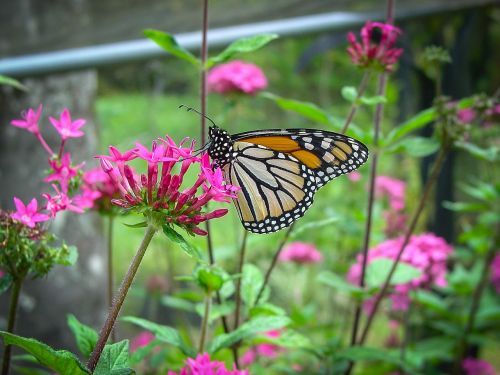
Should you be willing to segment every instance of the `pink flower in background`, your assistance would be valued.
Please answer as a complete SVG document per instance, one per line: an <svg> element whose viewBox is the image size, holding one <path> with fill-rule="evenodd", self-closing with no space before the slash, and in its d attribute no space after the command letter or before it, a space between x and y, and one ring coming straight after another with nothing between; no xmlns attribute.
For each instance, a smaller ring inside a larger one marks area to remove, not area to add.
<svg viewBox="0 0 500 375"><path fill-rule="evenodd" d="M495 256L495 257L491 265L490 271L491 273L491 281L497 293L500 294L500 253Z"/></svg>
<svg viewBox="0 0 500 375"><path fill-rule="evenodd" d="M496 372L493 366L488 362L483 360L470 357L463 360L462 365L463 370L465 371L466 375L495 375Z"/></svg>
<svg viewBox="0 0 500 375"><path fill-rule="evenodd" d="M147 290L151 293L154 294L161 294L159 295L166 293L168 290L168 283L167 279L163 276L159 275L153 275L148 278L146 285Z"/></svg>
<svg viewBox="0 0 500 375"><path fill-rule="evenodd" d="M293 242L289 244L281 251L278 259L282 262L309 263L316 263L321 262L322 258L322 254L316 249L314 245L302 242Z"/></svg>
<svg viewBox="0 0 500 375"><path fill-rule="evenodd" d="M45 178L43 182L51 182L58 181L63 190L67 190L71 179L77 176L78 170L82 167L84 163L74 167L71 164L71 157L70 153L65 153L60 160L56 159L48 161L52 169L52 173Z"/></svg>
<svg viewBox="0 0 500 375"><path fill-rule="evenodd" d="M41 116L42 111L43 107L41 103L36 111L31 108L29 108L26 112L22 114L22 120L11 120L11 124L16 127L23 128L30 132L34 134L39 134L39 128L38 123Z"/></svg>
<svg viewBox="0 0 500 375"><path fill-rule="evenodd" d="M167 375L250 375L248 370L239 370L235 369L231 370L226 369L225 363L218 361L211 361L210 357L208 353L198 354L197 359L188 358L186 361L186 366L180 370L178 374L173 371L169 371Z"/></svg>
<svg viewBox="0 0 500 375"><path fill-rule="evenodd" d="M398 35L401 34L401 30L393 25L377 22L368 21L362 29L360 34L361 38L361 43L358 42L354 33L349 32L347 38L349 45L347 51L351 58L352 62L356 65L363 67L373 67L380 70L384 70L390 72L394 69L394 65L398 60L403 51L401 48L394 48Z"/></svg>
<svg viewBox="0 0 500 375"><path fill-rule="evenodd" d="M361 180L362 176L360 172L358 171L354 171L352 172L347 174L347 178L352 182L357 182Z"/></svg>
<svg viewBox="0 0 500 375"><path fill-rule="evenodd" d="M83 119L77 119L74 121L72 121L70 112L66 107L61 114L59 120L52 117L48 117L50 121L60 135L63 141L69 138L74 138L83 136L84 134L80 129L87 121Z"/></svg>
<svg viewBox="0 0 500 375"><path fill-rule="evenodd" d="M394 210L400 210L404 209L405 205L405 196L406 184L404 181L394 178L386 176L377 176L375 182L375 192L377 197L387 196L389 200L390 207Z"/></svg>
<svg viewBox="0 0 500 375"><path fill-rule="evenodd" d="M242 357L241 361L244 366L247 366L254 362L259 356L263 357L272 358L270 359L277 357L279 353L283 351L283 349L275 344L267 343L263 343L257 345L245 352ZM272 330L265 333L265 336L273 338L278 338L281 334L281 330Z"/></svg>
<svg viewBox="0 0 500 375"><path fill-rule="evenodd" d="M205 153L202 157L185 157L193 154L194 144L189 147L177 146L170 138L160 139L161 144L153 142L151 150L139 144L133 153L147 162L148 169L147 174L137 175L124 159L131 157L129 151L121 153L113 147L111 156L100 156L102 169L109 177L113 184L118 187L121 197L110 201L115 205L127 209L137 210L141 213L161 212L166 222L180 227L193 234L206 235L206 231L198 227L200 223L223 216L227 213L228 209L217 209L211 212L202 212L209 201L229 202L231 198L235 197L235 187L225 184L220 170L206 167L208 157ZM200 171L197 179L191 187L182 190L184 178L190 167L195 164L200 165ZM177 162L181 162L179 174L172 173Z"/></svg>
<svg viewBox="0 0 500 375"><path fill-rule="evenodd" d="M52 186L56 193L54 196L48 193L43 193L42 195L47 201L45 208L47 210L50 212L51 217L55 217L56 214L61 211L68 210L80 214L84 212L83 208L78 206L67 194L67 192L63 190L61 191L57 186L53 184Z"/></svg>
<svg viewBox="0 0 500 375"><path fill-rule="evenodd" d="M38 212L38 201L34 197L27 206L21 200L14 196L14 202L16 207L16 211L10 215L11 218L22 223L31 228L35 227L36 223L45 221L49 220L49 216Z"/></svg>
<svg viewBox="0 0 500 375"><path fill-rule="evenodd" d="M395 236L399 235L405 231L406 227L407 219L407 215L400 212L400 211L391 210L387 210L382 213L383 217L386 222L386 225L384 229L384 232L387 238L395 237Z"/></svg>
<svg viewBox="0 0 500 375"><path fill-rule="evenodd" d="M138 350L140 348L146 346L152 342L155 338L154 334L148 331L142 331L130 341L130 352L134 352Z"/></svg>
<svg viewBox="0 0 500 375"><path fill-rule="evenodd" d="M426 233L412 236L401 257L401 262L406 263L422 271L421 276L407 283L394 286L394 290L390 296L393 310L407 310L409 302L409 291L420 288L428 288L433 285L443 287L447 285L446 278L447 271L446 264L449 255L452 253L453 249L443 238L437 236L432 233ZM394 260L399 252L404 240L403 236L393 239L387 240L374 247L369 249L367 262L369 264L376 259L385 258ZM361 254L356 257L356 263L352 265L347 275L347 280L352 283L359 285L361 274L363 255ZM368 301L364 308L370 309L370 302Z"/></svg>
<svg viewBox="0 0 500 375"><path fill-rule="evenodd" d="M0 270L0 279L6 274L1 268Z"/></svg>
<svg viewBox="0 0 500 375"><path fill-rule="evenodd" d="M262 70L256 65L237 60L226 64L219 65L210 70L207 79L209 91L224 94L232 92L241 92L247 94L253 94L266 88L267 86L267 80Z"/></svg>
<svg viewBox="0 0 500 375"><path fill-rule="evenodd" d="M476 111L472 108L466 108L462 109L457 112L457 116L460 122L467 124L473 122L476 116Z"/></svg>

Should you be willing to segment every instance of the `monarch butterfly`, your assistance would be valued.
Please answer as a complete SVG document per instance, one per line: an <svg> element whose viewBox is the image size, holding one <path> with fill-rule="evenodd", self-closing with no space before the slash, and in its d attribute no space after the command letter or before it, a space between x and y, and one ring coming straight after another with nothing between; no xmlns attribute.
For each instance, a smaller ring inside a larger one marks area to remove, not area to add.
<svg viewBox="0 0 500 375"><path fill-rule="evenodd" d="M232 135L215 125L209 128L208 152L215 165L222 169L226 182L240 188L234 201L241 221L246 230L257 233L271 233L286 227L302 216L312 203L316 191L326 183L339 175L348 173L360 167L368 159L368 148L362 143L345 135L327 131L308 129L276 129L251 131Z"/></svg>

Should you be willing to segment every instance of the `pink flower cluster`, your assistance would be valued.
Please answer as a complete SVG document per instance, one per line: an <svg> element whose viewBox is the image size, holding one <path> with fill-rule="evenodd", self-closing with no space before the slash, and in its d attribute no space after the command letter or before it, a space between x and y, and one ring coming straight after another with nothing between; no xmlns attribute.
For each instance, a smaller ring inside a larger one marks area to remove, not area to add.
<svg viewBox="0 0 500 375"><path fill-rule="evenodd" d="M130 352L134 352L141 348L146 346L152 342L155 338L154 334L148 331L142 331L130 341Z"/></svg>
<svg viewBox="0 0 500 375"><path fill-rule="evenodd" d="M282 262L293 262L301 264L312 263L316 263L321 262L322 258L322 254L316 249L314 245L308 243L300 242L291 242L280 252L278 260Z"/></svg>
<svg viewBox="0 0 500 375"><path fill-rule="evenodd" d="M453 249L443 238L437 236L432 233L425 233L418 235L413 235L405 248L401 258L401 262L408 264L422 271L421 276L407 283L396 285L393 292L390 296L393 310L407 310L410 301L409 296L409 291L421 288L429 288L432 284L443 287L447 285L446 276L447 272L446 263L449 255L452 253ZM395 259L400 250L404 240L403 236L395 239L386 240L373 248L369 249L367 263L369 264L376 259L380 258ZM357 255L357 262L351 266L346 279L353 284L359 284L362 268L363 254ZM370 309L370 302L367 302L366 308Z"/></svg>
<svg viewBox="0 0 500 375"><path fill-rule="evenodd" d="M245 352L241 359L241 363L245 366L249 365L256 361L259 356L264 357L271 358L275 358L282 350L279 346L269 343L263 343L257 345ZM280 330L272 330L265 333L266 337L274 338L278 337L282 334Z"/></svg>
<svg viewBox="0 0 500 375"><path fill-rule="evenodd" d="M487 361L470 357L463 360L462 365L463 370L464 370L466 375L495 375L496 372L493 366Z"/></svg>
<svg viewBox="0 0 500 375"><path fill-rule="evenodd" d="M43 108L41 104L36 110L30 108L22 114L22 119L12 120L11 124L16 127L25 129L36 136L48 155L49 172L43 181L50 184L53 189L53 193L43 193L42 196L46 199L46 203L41 209L46 210L47 214L38 212L38 201L34 198L26 205L15 196L14 201L17 210L10 216L15 220L20 222L32 228L39 222L47 221L61 211L68 210L78 213L83 213L85 209L92 207L94 201L99 195L87 184L82 184L80 180L84 163L77 165L72 164L70 152L64 152L65 144L67 139L80 137L85 134L80 130L86 122L82 119L72 120L68 109L63 110L59 119L49 117L50 121L60 136L61 140L58 152L54 152L44 139L39 128L39 123Z"/></svg>
<svg viewBox="0 0 500 375"><path fill-rule="evenodd" d="M457 115L458 120L463 124L470 124L477 121L477 122L484 127L491 127L496 117L500 116L500 104L495 104L483 112L482 111L482 116L474 107L465 108L458 110Z"/></svg>
<svg viewBox="0 0 500 375"><path fill-rule="evenodd" d="M386 222L385 232L387 237L392 237L404 231L406 227L406 222L407 218L403 211L405 207L405 196L406 184L404 181L387 176L377 176L375 182L375 194L378 198L385 196L388 198L390 209L383 212L383 216Z"/></svg>
<svg viewBox="0 0 500 375"><path fill-rule="evenodd" d="M193 155L194 142L188 147L177 146L168 136L152 142L151 150L138 143L135 148L122 153L114 147L110 146L110 155L100 156L102 169L106 172L113 183L118 187L121 197L117 199L112 199L112 203L128 210L134 210L150 217L156 212L168 223L179 226L191 233L205 236L206 232L197 226L201 223L227 214L228 209L218 209L208 213L201 212L209 201L226 202L235 197L236 187L225 184L220 167L214 170L206 153L199 157ZM199 165L201 170L196 181L192 186L181 190L185 175L193 164ZM138 175L127 163L137 157L147 162L147 173ZM180 170L178 174L174 173L175 166L180 163Z"/></svg>
<svg viewBox="0 0 500 375"><path fill-rule="evenodd" d="M186 366L180 370L178 374L173 371L169 371L167 375L250 375L248 370L236 370L233 365L233 370L228 370L223 362L215 361L211 361L210 357L208 353L204 353L198 355L196 359L188 358L186 361Z"/></svg>
<svg viewBox="0 0 500 375"><path fill-rule="evenodd" d="M491 281L497 293L500 294L500 253L495 256L495 257L490 267Z"/></svg>
<svg viewBox="0 0 500 375"><path fill-rule="evenodd" d="M361 43L358 42L354 33L349 32L347 38L349 45L347 51L350 56L353 63L359 66L364 67L375 68L381 70L390 72L394 69L394 65L398 60L403 51L401 48L393 48L396 42L397 37L401 33L400 29L390 24L368 21L362 29L360 33L361 39Z"/></svg>
<svg viewBox="0 0 500 375"><path fill-rule="evenodd" d="M262 70L254 64L236 60L229 63L219 65L209 71L207 78L208 86L209 91L223 94L235 92L238 92L246 94L253 94L266 88L267 86L267 80Z"/></svg>

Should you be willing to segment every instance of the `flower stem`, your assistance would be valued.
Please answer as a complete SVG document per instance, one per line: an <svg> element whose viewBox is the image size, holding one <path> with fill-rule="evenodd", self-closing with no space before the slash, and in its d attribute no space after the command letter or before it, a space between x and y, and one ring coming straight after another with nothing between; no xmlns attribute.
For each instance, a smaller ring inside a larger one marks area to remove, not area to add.
<svg viewBox="0 0 500 375"><path fill-rule="evenodd" d="M234 330L238 329L239 323L240 314L241 306L241 276L237 280L235 295L236 310L235 311ZM244 261L246 247L247 237L248 232L245 229L244 232L242 242L240 249L240 255L238 268L237 273L241 275L242 272Z"/></svg>
<svg viewBox="0 0 500 375"><path fill-rule="evenodd" d="M414 231L428 197L433 186L437 180L448 151L448 147L443 147L440 151L435 161L430 175L425 185L423 194L409 226L406 231L402 245L395 259L380 291L376 297L361 336L357 343L358 345L362 345L366 339L381 301L387 293L393 276L400 261L404 251L409 242L410 238Z"/></svg>
<svg viewBox="0 0 500 375"><path fill-rule="evenodd" d="M36 136L43 147L48 153L50 158L51 157L54 156L54 152L53 151L48 145L41 134L39 133L37 133Z"/></svg>
<svg viewBox="0 0 500 375"><path fill-rule="evenodd" d="M361 98L365 91L371 75L371 71L369 70L365 70L365 72L363 76L360 84L357 91L357 95L353 103L352 104L348 115L341 131L342 134L345 134L348 129L349 126L353 119L356 112L359 107L359 99Z"/></svg>
<svg viewBox="0 0 500 375"><path fill-rule="evenodd" d="M203 353L204 351L204 346L205 344L209 318L212 300L212 296L211 293L207 293L205 297L204 306L204 313L201 326L201 332L199 346L199 350L198 348L199 353Z"/></svg>
<svg viewBox="0 0 500 375"><path fill-rule="evenodd" d="M113 300L114 283L113 262L113 232L114 216L111 214L108 219L107 244L107 255L108 267L107 272L108 304L109 308L111 308ZM116 331L114 328L111 333L111 341L116 343Z"/></svg>
<svg viewBox="0 0 500 375"><path fill-rule="evenodd" d="M368 253L372 227L373 209L375 198L375 183L377 175L378 159L378 143L383 112L384 107L383 103L377 104L374 122L374 150L372 153L372 158L370 174L369 191L367 210L367 216L364 235L363 246L363 253L361 274L360 281L360 286L364 288L365 282L366 272ZM350 345L354 346L356 343L361 315L361 302L358 302L356 306ZM380 75L377 95L384 95L387 77L385 73Z"/></svg>
<svg viewBox="0 0 500 375"><path fill-rule="evenodd" d="M265 275L264 281L257 295L256 302L255 300L255 305L259 305L258 304L267 285L269 281L270 277L271 274L276 264L282 249L288 240L291 233L293 229L295 223L292 223L288 229L285 235L280 243L277 248L271 263Z"/></svg>
<svg viewBox="0 0 500 375"><path fill-rule="evenodd" d="M9 307L8 318L7 333L13 333L16 321L17 310L20 293L24 279L24 277L16 277L14 281L13 286L11 291L10 302ZM6 375L9 373L11 354L12 345L5 345L3 354L2 365L2 375Z"/></svg>
<svg viewBox="0 0 500 375"><path fill-rule="evenodd" d="M136 273L148 247L156 231L156 227L150 224L147 228L141 244L125 276L115 297L106 321L101 329L97 343L93 351L87 364L87 366L92 374L95 369L105 345L109 337L119 313L129 289L132 283Z"/></svg>

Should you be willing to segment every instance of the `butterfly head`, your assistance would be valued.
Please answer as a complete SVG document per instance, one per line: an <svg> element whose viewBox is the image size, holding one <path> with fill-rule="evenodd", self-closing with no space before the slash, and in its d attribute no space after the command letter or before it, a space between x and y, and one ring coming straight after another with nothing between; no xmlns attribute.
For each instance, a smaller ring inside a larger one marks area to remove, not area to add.
<svg viewBox="0 0 500 375"><path fill-rule="evenodd" d="M232 142L230 134L224 130L216 126L211 126L209 129L210 146L208 151L209 155L214 162L216 162L219 167L222 167L226 164L230 162L232 151Z"/></svg>

